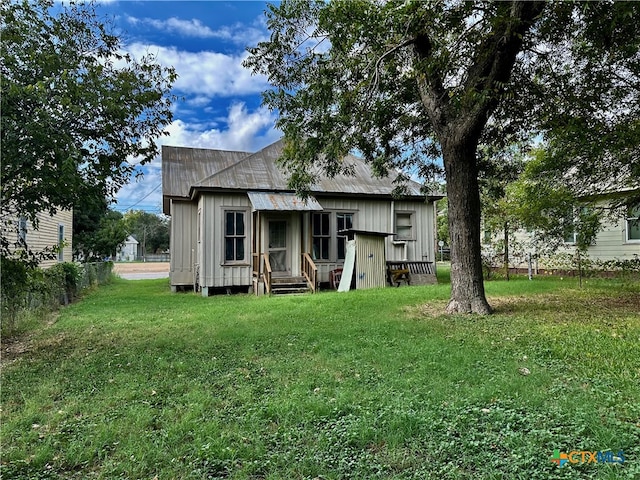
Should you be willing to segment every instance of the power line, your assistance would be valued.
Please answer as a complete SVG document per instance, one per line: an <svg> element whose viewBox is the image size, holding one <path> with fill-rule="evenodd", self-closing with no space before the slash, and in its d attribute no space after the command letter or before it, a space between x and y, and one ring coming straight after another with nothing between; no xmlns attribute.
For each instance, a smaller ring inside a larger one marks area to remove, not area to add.
<svg viewBox="0 0 640 480"><path fill-rule="evenodd" d="M141 198L135 203L131 205L127 206L119 207L125 210L127 210L131 209L139 204L158 189L162 184L160 183L149 192Z"/></svg>

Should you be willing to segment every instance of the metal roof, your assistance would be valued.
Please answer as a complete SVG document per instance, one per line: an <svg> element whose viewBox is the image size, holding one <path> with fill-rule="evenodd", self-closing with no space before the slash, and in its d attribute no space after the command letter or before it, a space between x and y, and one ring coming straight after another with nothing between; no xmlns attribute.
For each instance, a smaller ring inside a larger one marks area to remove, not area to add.
<svg viewBox="0 0 640 480"><path fill-rule="evenodd" d="M277 161L283 152L284 143L282 139L253 154L252 153L164 146L162 151L163 187L163 196L166 214L168 212L168 198L174 197L191 198L199 191L208 190L231 190L250 191L291 192L286 174L278 167ZM348 154L343 160L355 175L338 174L332 178L321 176L318 182L310 188L312 194L321 194L391 196L396 186L393 176L376 177L367 163L362 159ZM420 183L409 180L406 185L409 197L425 199ZM430 194L431 199L443 198L441 194Z"/></svg>
<svg viewBox="0 0 640 480"><path fill-rule="evenodd" d="M164 213L169 214L168 197L181 197L188 198L190 189L193 185L197 185L201 180L240 161L252 153L246 152L169 146L162 146L162 182L163 204Z"/></svg>
<svg viewBox="0 0 640 480"><path fill-rule="evenodd" d="M259 192L249 191L248 196L255 211L322 211L323 208L314 197L310 196L305 200L300 199L296 194L284 192Z"/></svg>

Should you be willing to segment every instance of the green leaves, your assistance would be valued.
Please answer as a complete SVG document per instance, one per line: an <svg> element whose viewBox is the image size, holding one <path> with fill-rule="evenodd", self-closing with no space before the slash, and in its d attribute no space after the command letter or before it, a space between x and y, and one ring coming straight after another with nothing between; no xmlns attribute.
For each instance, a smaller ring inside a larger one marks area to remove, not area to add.
<svg viewBox="0 0 640 480"><path fill-rule="evenodd" d="M161 67L150 57L134 60L122 52L119 38L112 34L107 20L99 18L90 3L52 8L53 3L45 0L33 0L21 2L3 2L1 31L3 51L1 107L2 111L1 136L3 152L3 166L0 187L2 205L12 214L35 218L36 213L81 205L88 186L95 196L111 197L129 180L136 167L133 159L143 164L154 158L157 152L155 142L172 119L170 88L176 77L174 70Z"/></svg>

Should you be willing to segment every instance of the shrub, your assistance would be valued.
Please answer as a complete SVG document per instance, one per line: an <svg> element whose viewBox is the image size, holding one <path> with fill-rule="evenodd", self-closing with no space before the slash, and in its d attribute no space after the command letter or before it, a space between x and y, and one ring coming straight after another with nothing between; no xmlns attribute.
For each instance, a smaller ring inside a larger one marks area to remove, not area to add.
<svg viewBox="0 0 640 480"><path fill-rule="evenodd" d="M16 329L22 318L43 316L58 309L60 305L65 305L76 299L80 294L82 290L93 286L106 283L110 280L113 263L109 262L82 265L69 262L59 263L47 269L32 267L17 259L1 257L1 310L2 320L1 329L3 335L10 335L16 333Z"/></svg>
<svg viewBox="0 0 640 480"><path fill-rule="evenodd" d="M15 322L18 312L26 306L28 295L28 286L33 269L28 267L24 262L8 258L2 257L0 266L1 270L0 292L1 296L1 318L2 324L1 328L3 332L13 330L15 326Z"/></svg>

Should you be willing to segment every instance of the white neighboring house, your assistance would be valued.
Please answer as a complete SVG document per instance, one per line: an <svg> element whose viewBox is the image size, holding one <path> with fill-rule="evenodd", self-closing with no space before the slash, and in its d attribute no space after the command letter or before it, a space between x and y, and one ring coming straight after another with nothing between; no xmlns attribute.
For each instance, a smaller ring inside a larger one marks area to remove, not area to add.
<svg viewBox="0 0 640 480"><path fill-rule="evenodd" d="M132 261L136 260L137 256L138 247L139 243L133 236L129 235L124 244L117 252L116 256L116 260L125 262Z"/></svg>
<svg viewBox="0 0 640 480"><path fill-rule="evenodd" d="M73 261L73 253L72 246L73 210L59 210L54 216L43 212L37 214L38 222L38 229L34 228L33 224L24 217L12 218L3 225L5 235L11 244L15 244L19 237L28 249L35 253L41 253L47 248L58 248L55 258L42 261L39 266L43 268L51 267L57 263Z"/></svg>
<svg viewBox="0 0 640 480"><path fill-rule="evenodd" d="M593 242L587 249L586 254L593 261L620 261L633 260L640 257L640 207L628 208L625 216L617 219L605 218L602 223L602 227ZM544 245L536 245L534 233L519 230L512 237L513 244L510 248L510 266L517 268L527 268L527 254L535 255L545 250ZM564 238L564 242L555 253L575 253L577 242L577 233L573 233ZM483 250L486 255L498 255L502 252L491 252L491 244L500 238L496 235L489 235L487 231L482 238ZM611 199L611 195L607 196L603 195L599 203L606 204ZM545 268L545 259L542 254L537 264L541 268ZM624 194L638 194L640 190L626 190ZM619 192L617 196L622 196L624 192Z"/></svg>

